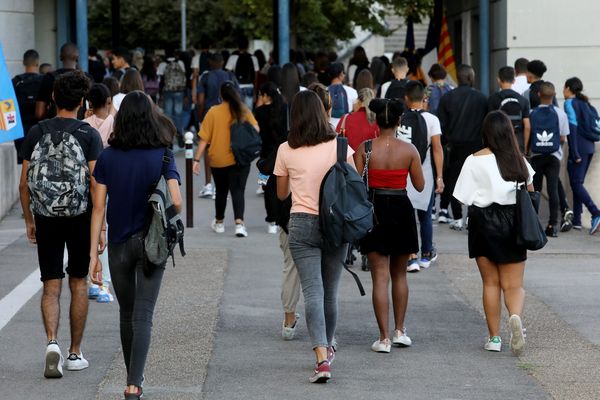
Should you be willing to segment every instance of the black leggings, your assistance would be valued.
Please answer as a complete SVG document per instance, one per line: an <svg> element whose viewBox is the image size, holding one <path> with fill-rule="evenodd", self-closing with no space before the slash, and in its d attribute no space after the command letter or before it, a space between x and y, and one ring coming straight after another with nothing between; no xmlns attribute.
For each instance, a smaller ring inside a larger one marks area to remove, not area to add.
<svg viewBox="0 0 600 400"><path fill-rule="evenodd" d="M440 209L447 209L450 204L452 207L452 211L453 219L462 219L462 204L452 195L463 165L468 156L480 150L483 146L479 143L466 143L464 144L455 144L451 146L448 155L448 164L444 171L444 178L445 188L442 194L440 204Z"/></svg>
<svg viewBox="0 0 600 400"><path fill-rule="evenodd" d="M145 276L142 269L143 254L142 235L137 233L122 244L110 244L108 248L109 256L109 264L113 286L120 308L120 332L124 358L127 370L127 385L134 385L141 388L144 369L150 343L151 335L153 314L164 272L164 266L156 268L150 277Z"/></svg>
<svg viewBox="0 0 600 400"><path fill-rule="evenodd" d="M244 195L246 184L250 169L250 166L241 167L236 165L222 168L211 168L212 174L216 188L215 211L215 220L220 221L224 220L228 193L231 193L234 212L234 218L242 220L244 219L245 204Z"/></svg>

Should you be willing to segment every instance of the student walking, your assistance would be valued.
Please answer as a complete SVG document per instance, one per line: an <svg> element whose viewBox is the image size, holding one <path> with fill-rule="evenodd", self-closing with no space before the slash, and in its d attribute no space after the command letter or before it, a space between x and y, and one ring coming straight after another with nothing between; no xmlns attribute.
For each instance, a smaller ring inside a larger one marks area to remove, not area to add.
<svg viewBox="0 0 600 400"><path fill-rule="evenodd" d="M169 119L160 113L150 98L143 91L134 91L125 96L115 120L114 130L109 139L110 146L99 157L94 175L93 204L89 268L91 281L100 285L103 266L99 261L97 248L99 242L105 241L104 222L105 206L107 206L107 223L110 227L108 238L109 246L109 264L116 297L119 303L121 344L127 371L127 387L124 393L125 399L141 399L145 363L150 344L153 313L166 265L148 266L143 247L144 229L148 208L148 192L160 178L166 149L172 142L176 129ZM181 196L179 190L179 176L171 151L166 153L170 158L165 176L175 209L178 213L181 208Z"/></svg>
<svg viewBox="0 0 600 400"><path fill-rule="evenodd" d="M224 219L228 193L231 193L234 211L235 225L235 236L240 237L247 237L248 233L244 224L244 218L245 204L244 193L249 172L250 166L241 166L237 165L231 146L231 123L247 121L259 130L258 124L251 112L242 102L233 82L227 81L221 86L220 93L223 103L210 108L205 117L199 133L200 141L195 155L193 167L196 175L200 174L200 157L208 146L208 153L209 161L216 188L215 217L210 227L217 233L225 233Z"/></svg>
<svg viewBox="0 0 600 400"><path fill-rule="evenodd" d="M409 347L413 341L407 336L404 322L408 301L408 286L406 278L406 266L410 254L418 251L418 240L414 209L407 195L406 189L408 175L416 190L420 192L424 189L425 182L419 154L413 145L395 136L403 110L403 103L398 100L376 99L370 102L370 109L375 112L380 131L379 137L360 145L354 157L359 172L365 170L369 192L375 211L375 227L360 243L361 254L367 254L373 281L372 299L379 330L379 338L370 347L374 352L390 353L392 344ZM389 310L389 299L388 290L390 279L392 284L393 309L395 325L392 341L390 337L388 320Z"/></svg>
<svg viewBox="0 0 600 400"><path fill-rule="evenodd" d="M595 151L595 140L599 134L593 131L597 126L598 114L592 107L587 97L583 93L583 83L579 78L575 77L566 80L563 91L565 102L564 107L569 121L570 133L568 137L569 147L569 157L567 167L570 183L573 193L573 229L581 229L581 215L584 204L592 216L590 234L594 234L600 228L600 211L584 186L584 182Z"/></svg>
<svg viewBox="0 0 600 400"><path fill-rule="evenodd" d="M337 294L342 267L346 252L346 245L335 248L325 247L319 221L319 196L321 183L326 173L337 161L337 144L336 135L327 120L327 115L320 99L314 92L309 90L298 93L295 97L291 107L291 124L288 141L279 147L274 173L277 177L277 192L279 200L285 200L292 193L292 205L289 226L289 247L300 277L302 289L304 295L307 325L316 359L315 369L309 379L313 383L325 382L331 378L330 366L335 356L334 341L337 319ZM348 162L353 164L352 156L353 150L348 147Z"/></svg>
<svg viewBox="0 0 600 400"><path fill-rule="evenodd" d="M358 97L357 91L351 87L344 84L345 76L343 63L335 62L329 66L328 71L331 81L327 89L331 97L331 103L332 107L331 118L332 125L336 127L341 117L349 112L353 109L353 105Z"/></svg>
<svg viewBox="0 0 600 400"><path fill-rule="evenodd" d="M432 65L428 73L428 74L432 81L432 83L425 88L425 96L427 100L427 111L434 115L437 115L437 111L441 97L446 93L452 90L453 88L450 84L446 82L447 72L443 66L437 63Z"/></svg>
<svg viewBox="0 0 600 400"><path fill-rule="evenodd" d="M501 352L502 341L500 336L501 292L504 296L504 301L509 314L510 348L517 356L521 351L525 343L521 319L524 302L523 279L527 249L516 244L515 223L516 186L526 184L529 191L533 191L532 185L534 172L519 150L509 118L502 111L493 111L483 120L483 149L467 157L458 178L453 194L456 199L469 207L469 224L468 241L469 257L475 259L483 281L483 306L489 332L489 336L484 348L489 351Z"/></svg>
<svg viewBox="0 0 600 400"><path fill-rule="evenodd" d="M83 355L81 347L88 309L86 277L88 273L90 238L90 220L91 204L89 200L90 187L94 189L90 177L102 148L102 141L97 131L84 122L77 120L77 114L90 87L90 80L80 71L71 71L58 76L54 82L53 97L57 110L57 116L39 123L32 128L22 144L21 153L23 164L19 188L22 207L29 241L37 245L37 249L43 290L41 305L43 320L48 342L46 350L44 376L48 378L61 378L63 374L63 363L67 370L82 370L90 365ZM68 252L68 265L65 271L69 274L71 343L67 359L63 358L58 342L58 329L60 313L60 296L62 287L65 244ZM96 241L93 249L96 254L104 249L104 242Z"/></svg>
<svg viewBox="0 0 600 400"><path fill-rule="evenodd" d="M375 120L375 115L368 107L375 95L372 89L366 88L362 88L358 94L358 98L356 106L357 110L351 113L344 115L337 124L336 132L342 136L348 138L348 144L354 151L366 140L373 139L378 136L379 128Z"/></svg>

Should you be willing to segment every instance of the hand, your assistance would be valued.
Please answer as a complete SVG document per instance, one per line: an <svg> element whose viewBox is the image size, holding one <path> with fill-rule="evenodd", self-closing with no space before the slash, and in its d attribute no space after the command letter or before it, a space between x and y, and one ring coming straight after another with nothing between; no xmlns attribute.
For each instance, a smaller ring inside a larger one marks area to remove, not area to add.
<svg viewBox="0 0 600 400"><path fill-rule="evenodd" d="M89 272L90 279L92 283L99 285L103 285L102 276L102 264L97 255L92 256L94 257L90 257Z"/></svg>
<svg viewBox="0 0 600 400"><path fill-rule="evenodd" d="M199 175L200 173L200 163L198 161L194 161L193 164L193 172L195 175Z"/></svg>
<svg viewBox="0 0 600 400"><path fill-rule="evenodd" d="M101 231L98 249L98 254L102 254L106 248L106 242L107 244L106 235L106 230L104 229Z"/></svg>
<svg viewBox="0 0 600 400"><path fill-rule="evenodd" d="M192 98L192 103L195 104L197 104L197 97L196 95L192 95L191 100Z"/></svg>
<svg viewBox="0 0 600 400"><path fill-rule="evenodd" d="M33 244L37 244L36 237L36 227L34 222L28 223L26 221L26 231L28 240Z"/></svg>
<svg viewBox="0 0 600 400"><path fill-rule="evenodd" d="M442 178L437 178L436 183L436 188L435 193L439 194L443 193L444 189L445 189L445 185Z"/></svg>
<svg viewBox="0 0 600 400"><path fill-rule="evenodd" d="M87 109L84 114L84 118L88 118L92 116L94 114L92 109Z"/></svg>
<svg viewBox="0 0 600 400"><path fill-rule="evenodd" d="M580 158L579 158L575 160L576 165L577 164L581 163L582 159Z"/></svg>

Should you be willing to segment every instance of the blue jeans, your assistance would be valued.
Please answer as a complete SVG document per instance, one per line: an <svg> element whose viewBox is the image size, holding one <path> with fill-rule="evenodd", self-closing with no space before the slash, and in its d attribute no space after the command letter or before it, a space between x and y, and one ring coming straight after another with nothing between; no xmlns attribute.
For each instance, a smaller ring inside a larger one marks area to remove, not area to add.
<svg viewBox="0 0 600 400"><path fill-rule="evenodd" d="M253 99L254 101L253 95L254 89L252 84L243 84L241 85L240 86L240 96L243 103L251 110L253 110Z"/></svg>
<svg viewBox="0 0 600 400"><path fill-rule="evenodd" d="M432 228L432 208L434 200L434 193L432 193L431 199L427 210L417 210L417 214L419 221L420 228L421 246L421 255L431 252L433 248L432 235L433 235Z"/></svg>
<svg viewBox="0 0 600 400"><path fill-rule="evenodd" d="M291 213L289 227L289 248L298 271L305 302L306 321L313 348L320 347L326 347L332 345L335 334L338 308L337 301L338 288L343 264L347 249L346 245L332 249L324 248L322 235L320 229L318 216L304 213Z"/></svg>
<svg viewBox="0 0 600 400"><path fill-rule="evenodd" d="M594 154L581 154L581 163L576 163L569 158L567 168L571 187L573 192L573 212L574 214L572 223L577 226L581 226L581 216L584 204L593 217L600 216L600 211L587 191L584 186L584 181L590 164Z"/></svg>
<svg viewBox="0 0 600 400"><path fill-rule="evenodd" d="M178 132L183 132L182 122L181 118L183 109L183 103L184 91L164 91L163 94L164 104L163 102L164 111L165 115L169 117L172 120L176 127Z"/></svg>

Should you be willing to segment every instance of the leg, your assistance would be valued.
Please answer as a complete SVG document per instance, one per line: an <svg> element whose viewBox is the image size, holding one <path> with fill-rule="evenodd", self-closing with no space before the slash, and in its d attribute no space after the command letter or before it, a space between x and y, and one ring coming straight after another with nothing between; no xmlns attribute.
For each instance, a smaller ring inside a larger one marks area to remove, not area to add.
<svg viewBox="0 0 600 400"><path fill-rule="evenodd" d="M389 269L392 283L392 295L394 311L395 326L395 330L404 330L404 323L408 302L409 290L406 277L406 266L409 255L391 256Z"/></svg>
<svg viewBox="0 0 600 400"><path fill-rule="evenodd" d="M264 188L264 201L266 213L266 222L273 223L277 221L279 206L277 197L276 192L276 188L275 175L268 178L267 184Z"/></svg>
<svg viewBox="0 0 600 400"><path fill-rule="evenodd" d="M344 261L347 251L347 245L343 245L337 248L323 250L321 269L321 273L324 287L324 309L327 340L330 347L333 343L337 322L338 304L337 297L340 278L343 267Z"/></svg>
<svg viewBox="0 0 600 400"><path fill-rule="evenodd" d="M549 200L549 225L557 227L559 211L559 197L558 188L560 168L560 161L551 155L545 170Z"/></svg>
<svg viewBox="0 0 600 400"><path fill-rule="evenodd" d="M210 161L208 155L208 147L203 154L204 163L205 181L205 185L211 183L211 172Z"/></svg>
<svg viewBox="0 0 600 400"><path fill-rule="evenodd" d="M48 341L57 340L57 336L60 317L60 299L62 284L62 279L51 279L43 282L43 291L41 303L41 310L45 329Z"/></svg>
<svg viewBox="0 0 600 400"><path fill-rule="evenodd" d="M558 193L560 204L560 208L561 212L563 212L567 209L569 209L569 207L566 194L564 188L564 187L559 177L558 182Z"/></svg>
<svg viewBox="0 0 600 400"><path fill-rule="evenodd" d="M524 274L525 262L519 262L521 263L504 264L498 265L499 278L504 296L505 305L510 315L516 315L521 316L523 311L524 299L523 278Z"/></svg>
<svg viewBox="0 0 600 400"><path fill-rule="evenodd" d="M228 170L229 166L225 168L212 168L212 175L214 179L215 188L216 192L215 207L215 218L218 222L222 222L224 219L224 215L227 203L227 197L229 190L229 174Z"/></svg>
<svg viewBox="0 0 600 400"><path fill-rule="evenodd" d="M184 128L182 119L183 113L183 103L184 91L173 92L173 110L174 122L177 128L178 136L182 134Z"/></svg>
<svg viewBox="0 0 600 400"><path fill-rule="evenodd" d="M279 238L280 240L280 247L284 256L284 261L283 278L281 296L282 303L285 315L285 325L290 326L294 324L296 307L299 300L300 292L300 281L297 269L294 263L289 247L288 235L281 229Z"/></svg>
<svg viewBox="0 0 600 400"><path fill-rule="evenodd" d="M424 253L428 253L432 251L433 247L432 237L433 233L432 220L431 215L432 213L433 195L428 208L426 211L421 210L417 210L417 214L419 222L420 227L421 245L421 257Z"/></svg>
<svg viewBox="0 0 600 400"><path fill-rule="evenodd" d="M172 120L175 125L176 121L175 123L174 106L174 101L173 92L166 91L164 92L163 93L163 104L164 114Z"/></svg>
<svg viewBox="0 0 600 400"><path fill-rule="evenodd" d="M380 334L379 340L389 339L389 301L388 289L390 277L389 257L375 252L368 253L368 261L371 268L371 274L373 282L372 299L374 310ZM406 262L403 269L406 270Z"/></svg>
<svg viewBox="0 0 600 400"><path fill-rule="evenodd" d="M501 296L500 286L499 267L486 257L477 257L476 260L483 282L483 306L488 328L490 338L496 336L500 336L500 317L501 313L500 306L500 294Z"/></svg>
<svg viewBox="0 0 600 400"><path fill-rule="evenodd" d="M88 311L87 283L85 278L78 278L70 276L69 279L69 285L71 294L70 315L71 346L68 352L79 354L81 353L81 345L87 317Z"/></svg>
<svg viewBox="0 0 600 400"><path fill-rule="evenodd" d="M234 166L229 169L229 189L231 194L234 211L235 223L243 223L245 207L245 201L244 197L246 184L250 170L250 166L242 167Z"/></svg>

